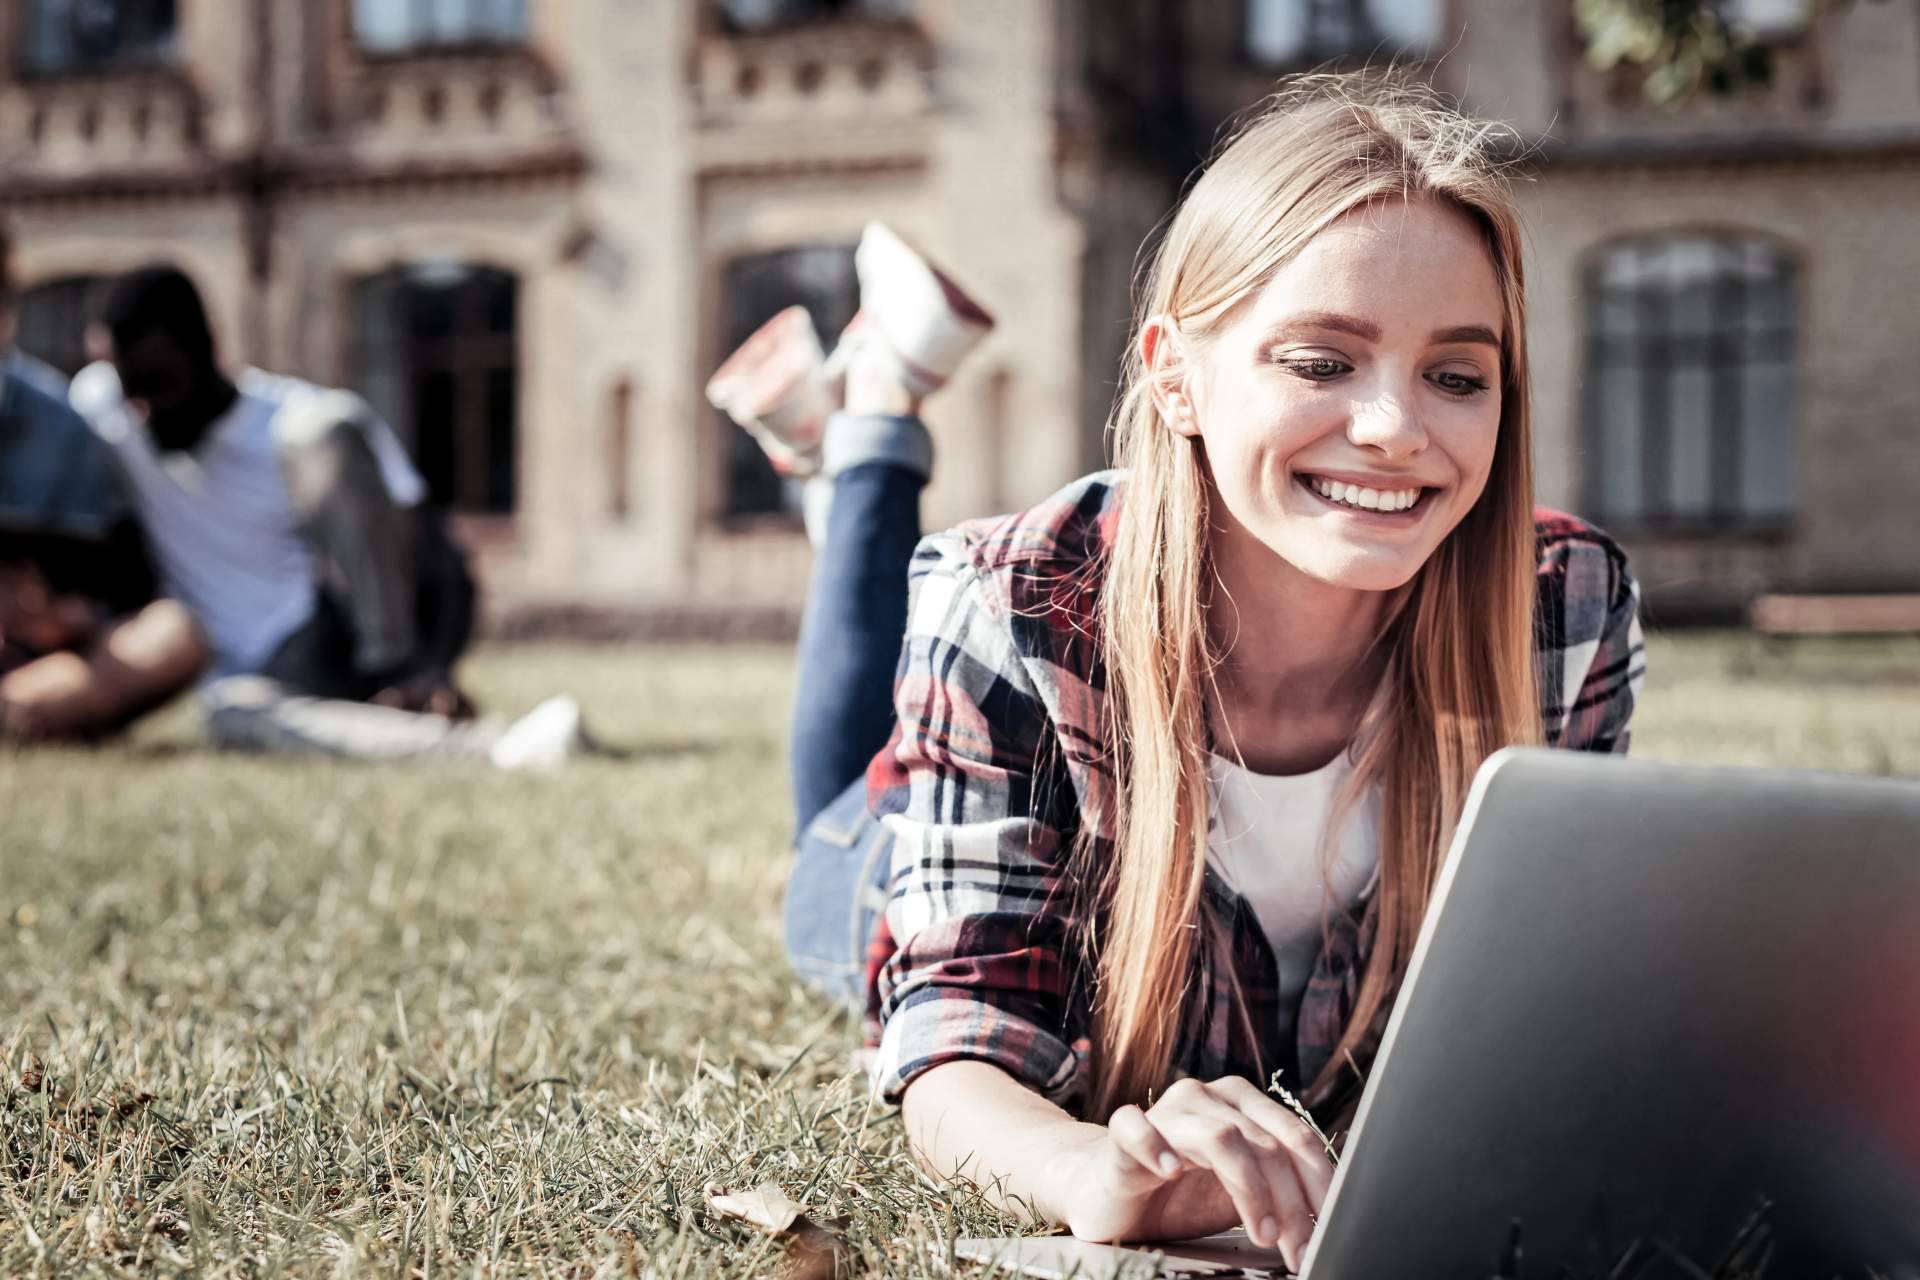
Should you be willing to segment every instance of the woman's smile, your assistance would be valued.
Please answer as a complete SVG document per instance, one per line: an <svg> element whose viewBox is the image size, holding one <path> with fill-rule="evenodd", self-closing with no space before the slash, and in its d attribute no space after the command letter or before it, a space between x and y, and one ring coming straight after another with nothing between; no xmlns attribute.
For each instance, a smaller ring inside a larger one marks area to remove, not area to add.
<svg viewBox="0 0 1920 1280"><path fill-rule="evenodd" d="M1305 471L1295 473L1294 482L1323 505L1343 514L1388 527L1408 526L1422 517L1428 508L1427 499L1437 489L1406 479L1392 480L1345 476Z"/></svg>

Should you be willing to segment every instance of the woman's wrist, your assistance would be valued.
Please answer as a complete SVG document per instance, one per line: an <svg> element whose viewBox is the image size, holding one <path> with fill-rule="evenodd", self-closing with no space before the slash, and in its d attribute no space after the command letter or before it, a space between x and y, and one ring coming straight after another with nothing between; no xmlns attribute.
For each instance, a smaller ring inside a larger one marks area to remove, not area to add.
<svg viewBox="0 0 1920 1280"><path fill-rule="evenodd" d="M1068 1122L1053 1143L1053 1150L1040 1163L1036 1182L1038 1190L1032 1206L1050 1227L1068 1227L1073 1208L1072 1197L1083 1188L1109 1136L1105 1126L1082 1122Z"/></svg>
<svg viewBox="0 0 1920 1280"><path fill-rule="evenodd" d="M993 1064L974 1060L957 1060L936 1066L913 1079L901 1101L910 1147L917 1161L934 1177L966 1179L996 1206L1047 1225L1065 1226L1075 1211L1087 1177L1098 1170L1093 1161L1109 1138L1105 1126L1082 1122Z"/></svg>

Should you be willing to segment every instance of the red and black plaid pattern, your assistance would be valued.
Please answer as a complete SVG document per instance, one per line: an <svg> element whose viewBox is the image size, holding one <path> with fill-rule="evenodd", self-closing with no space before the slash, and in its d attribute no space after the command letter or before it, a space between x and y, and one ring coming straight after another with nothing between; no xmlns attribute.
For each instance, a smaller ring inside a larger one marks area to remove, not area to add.
<svg viewBox="0 0 1920 1280"><path fill-rule="evenodd" d="M916 1075L956 1058L986 1060L1071 1111L1085 1101L1090 1040L1089 966L1080 950L1069 856L1084 827L1095 859L1112 849L1112 776L1105 744L1105 680L1092 630L1099 582L1122 488L1119 472L1089 476L1024 514L969 523L923 540L912 560L910 616L895 690L899 725L867 774L871 807L894 836L889 902L869 955L869 1037L876 1045L875 1092L896 1103ZM1186 991L1166 994L1185 1003L1177 1068L1203 1080L1238 1074L1263 1084L1276 1067L1298 1086L1319 1074L1346 1027L1376 924L1372 898L1359 920L1337 919L1302 1000L1291 1043L1283 1043L1273 957L1252 910L1208 871L1208 907L1216 923ZM1645 668L1636 589L1620 549L1603 534L1568 515L1536 512L1539 572L1535 639L1547 743L1581 750L1622 751ZM1234 976L1248 1017L1235 1012Z"/></svg>

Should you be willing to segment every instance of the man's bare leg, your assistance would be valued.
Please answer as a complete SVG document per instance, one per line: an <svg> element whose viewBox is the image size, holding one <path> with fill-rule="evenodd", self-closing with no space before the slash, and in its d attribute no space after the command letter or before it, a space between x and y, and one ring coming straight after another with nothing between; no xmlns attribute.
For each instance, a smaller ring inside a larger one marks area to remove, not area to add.
<svg viewBox="0 0 1920 1280"><path fill-rule="evenodd" d="M18 741L84 740L122 728L186 689L205 666L210 654L202 634L185 608L172 600L160 600L109 624L88 644L78 651L62 651L34 660L0 677L0 737Z"/></svg>

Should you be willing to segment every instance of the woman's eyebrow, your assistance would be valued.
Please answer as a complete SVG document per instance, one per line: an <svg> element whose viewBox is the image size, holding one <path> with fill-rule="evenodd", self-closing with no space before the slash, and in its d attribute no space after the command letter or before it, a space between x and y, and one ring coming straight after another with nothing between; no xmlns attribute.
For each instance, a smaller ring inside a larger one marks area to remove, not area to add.
<svg viewBox="0 0 1920 1280"><path fill-rule="evenodd" d="M1361 318L1342 313L1321 311L1296 314L1274 325L1271 331L1277 334L1305 329L1341 332L1350 334L1369 342L1379 342L1384 334L1380 326ZM1481 344L1500 349L1503 345L1494 330L1484 325L1470 324L1444 328L1434 331L1429 338L1429 345Z"/></svg>
<svg viewBox="0 0 1920 1280"><path fill-rule="evenodd" d="M1484 344L1499 348L1503 345L1492 329L1482 325L1465 325L1437 330L1430 337L1430 345L1467 344Z"/></svg>
<svg viewBox="0 0 1920 1280"><path fill-rule="evenodd" d="M1319 311L1301 313L1288 317L1271 327L1274 333L1300 329L1316 329L1343 332L1377 343L1382 337L1382 328L1366 320L1341 313Z"/></svg>

